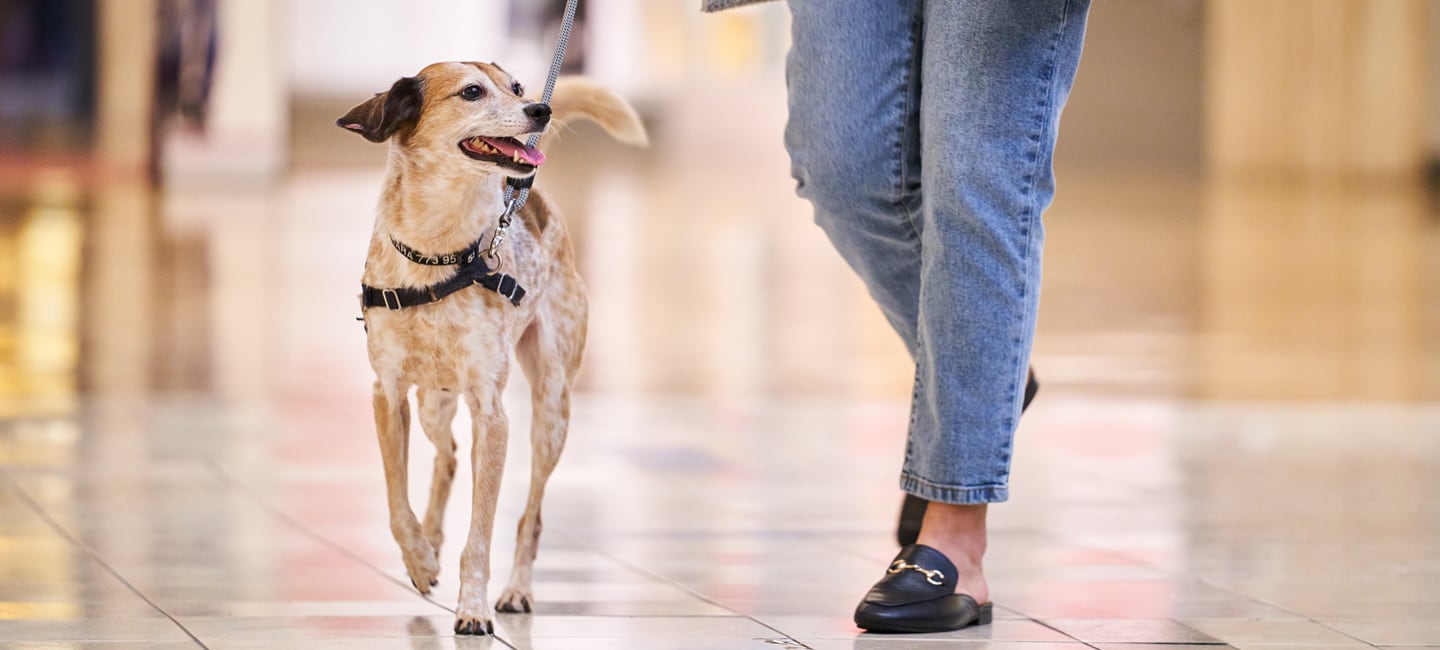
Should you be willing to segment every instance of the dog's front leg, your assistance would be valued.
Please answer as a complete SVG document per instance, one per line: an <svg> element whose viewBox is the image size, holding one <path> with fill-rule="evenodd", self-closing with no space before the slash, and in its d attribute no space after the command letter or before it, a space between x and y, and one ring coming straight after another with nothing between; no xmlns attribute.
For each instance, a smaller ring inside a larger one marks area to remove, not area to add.
<svg viewBox="0 0 1440 650"><path fill-rule="evenodd" d="M470 530L461 560L461 584L454 631L458 634L493 634L493 624L489 612L487 589L490 576L492 531L508 443L508 420L501 403L503 381L498 384L475 388L467 396L467 403L471 411L473 424L472 469L473 491Z"/></svg>
<svg viewBox="0 0 1440 650"><path fill-rule="evenodd" d="M561 328L556 326L561 318L544 311L520 339L516 355L532 386L532 449L531 482L528 500L517 530L514 567L510 582L498 599L496 609L501 612L531 612L534 598L532 590L533 572L542 525L541 508L547 482L558 462L566 440L570 413L570 381L578 368L584 333L583 310L578 318L569 313ZM566 304L583 306L583 297L570 299Z"/></svg>
<svg viewBox="0 0 1440 650"><path fill-rule="evenodd" d="M451 427L456 412L457 396L452 392L422 389L417 391L417 400L419 407L419 420L426 435L435 444L436 452L429 504L425 512L422 528L427 539L438 554L443 538L443 520L457 466L456 446Z"/></svg>
<svg viewBox="0 0 1440 650"><path fill-rule="evenodd" d="M373 405L377 431L385 473L391 532L402 550L402 557L411 581L420 593L428 594L437 581L439 565L432 546L426 538L409 502L407 467L410 413L405 387L378 381L374 384Z"/></svg>

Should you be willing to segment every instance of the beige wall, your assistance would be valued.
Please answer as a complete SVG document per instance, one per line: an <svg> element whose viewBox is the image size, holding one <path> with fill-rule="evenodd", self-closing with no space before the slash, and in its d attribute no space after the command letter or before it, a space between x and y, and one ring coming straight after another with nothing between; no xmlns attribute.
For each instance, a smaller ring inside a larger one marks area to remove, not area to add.
<svg viewBox="0 0 1440 650"><path fill-rule="evenodd" d="M1240 0L1098 0L1092 6L1085 53L1065 117L1058 156L1061 165L1140 165L1187 170L1201 169L1207 153L1226 154L1218 143L1206 143L1207 129L1214 131L1213 101L1224 96L1241 102L1224 104L1238 110L1225 124L1240 122L1277 125L1260 128L1261 142L1251 135L1229 140L1229 158L1243 157L1268 145L1331 162L1321 166L1351 165L1390 168L1413 166L1415 153L1402 151L1404 142L1419 143L1432 159L1440 158L1440 0L1369 0L1348 4L1343 0ZM1322 135L1288 138L1301 144L1268 141L1278 138L1276 130L1296 130L1300 114L1328 108L1341 133L1356 141L1343 146L1336 144L1345 138ZM1239 92L1211 86L1217 60L1232 67L1227 76L1256 77L1267 56L1285 84L1273 84ZM1314 55L1276 62L1278 56L1296 56L1295 45L1317 34L1316 20L1346 12L1334 28L1350 30ZM1243 26L1272 17L1281 23L1258 30L1255 43L1215 37L1216 12L1223 7ZM1288 116L1268 109L1277 103L1271 99L1256 101L1257 94L1309 96L1322 86L1330 91L1327 99ZM1404 56L1406 43L1427 42L1421 78L1384 85L1380 80L1414 63ZM1404 31L1401 7L1418 14L1428 6L1428 34ZM1315 14L1307 24L1281 34L1284 18L1303 9ZM1333 74L1285 66L1323 63L1328 55ZM1407 138L1398 125L1419 120L1417 131ZM1420 87L1407 98L1390 88ZM1332 108L1342 104L1370 107L1370 111Z"/></svg>
<svg viewBox="0 0 1440 650"><path fill-rule="evenodd" d="M1430 17L1430 98L1429 114L1430 118L1430 152L1432 162L1440 162L1440 2L1432 2Z"/></svg>
<svg viewBox="0 0 1440 650"><path fill-rule="evenodd" d="M151 115L154 84L153 66L147 64L154 59L155 21L151 19L156 9L153 0L104 0L98 4L97 30L99 37L97 76L97 107L96 150L101 160L114 167L136 172L143 171L151 155Z"/></svg>
<svg viewBox="0 0 1440 650"><path fill-rule="evenodd" d="M1103 0L1092 3L1085 48L1077 78L1063 120L1057 158L1060 165L1146 165L1188 170L1200 168L1202 160L1203 43L1204 3L1200 0Z"/></svg>
<svg viewBox="0 0 1440 650"><path fill-rule="evenodd" d="M1428 155L1433 109L1427 87L1430 79L1429 0L1210 0L1206 10L1206 139L1208 168L1212 173L1250 178L1306 175L1388 177L1398 178L1416 175Z"/></svg>

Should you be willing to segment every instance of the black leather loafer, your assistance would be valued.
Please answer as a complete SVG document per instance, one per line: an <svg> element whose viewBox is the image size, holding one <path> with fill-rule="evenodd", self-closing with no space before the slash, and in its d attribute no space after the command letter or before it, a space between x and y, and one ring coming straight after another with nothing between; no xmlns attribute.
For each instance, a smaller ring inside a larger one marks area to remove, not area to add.
<svg viewBox="0 0 1440 650"><path fill-rule="evenodd" d="M912 495L906 494L897 526L897 541L901 547L916 543L927 506L928 501ZM1022 404L1022 413L1026 410L1036 396L1039 386L1032 367L1029 371L1027 377L1027 383Z"/></svg>
<svg viewBox="0 0 1440 650"><path fill-rule="evenodd" d="M856 609L854 619L857 626L870 632L910 633L941 632L992 623L993 607L991 603L979 604L970 595L954 593L957 578L954 564L936 549L922 545L911 545L904 548L888 568L885 576L873 586Z"/></svg>

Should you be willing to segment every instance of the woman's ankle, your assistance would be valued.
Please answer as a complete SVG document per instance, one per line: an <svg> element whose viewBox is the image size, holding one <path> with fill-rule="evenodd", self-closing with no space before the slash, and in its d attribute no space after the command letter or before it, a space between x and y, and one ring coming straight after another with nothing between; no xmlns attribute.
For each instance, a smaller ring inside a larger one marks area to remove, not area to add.
<svg viewBox="0 0 1440 650"><path fill-rule="evenodd" d="M982 604L989 601L988 588L983 573L983 558L987 544L986 516L988 509L987 505L957 505L931 502L926 512L917 543L937 549L954 563L959 573L957 577L957 593L969 594Z"/></svg>

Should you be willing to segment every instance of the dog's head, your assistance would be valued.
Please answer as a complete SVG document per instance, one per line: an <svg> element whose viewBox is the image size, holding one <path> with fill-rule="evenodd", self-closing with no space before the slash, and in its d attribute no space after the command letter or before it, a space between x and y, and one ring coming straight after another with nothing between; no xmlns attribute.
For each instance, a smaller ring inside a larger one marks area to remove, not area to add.
<svg viewBox="0 0 1440 650"><path fill-rule="evenodd" d="M442 155L463 156L486 171L514 177L529 176L544 160L544 153L521 142L526 135L544 132L550 122L550 106L524 98L524 87L496 64L447 62L428 65L417 76L400 78L390 88L353 108L336 122L338 126L356 132L374 143L395 139L402 148Z"/></svg>

